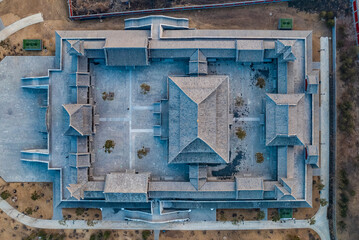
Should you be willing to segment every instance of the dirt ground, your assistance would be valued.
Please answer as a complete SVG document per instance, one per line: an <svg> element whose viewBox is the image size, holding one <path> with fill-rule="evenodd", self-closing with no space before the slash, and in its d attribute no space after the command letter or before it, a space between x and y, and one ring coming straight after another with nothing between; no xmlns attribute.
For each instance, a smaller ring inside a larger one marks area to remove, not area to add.
<svg viewBox="0 0 359 240"><path fill-rule="evenodd" d="M95 209L81 208L75 209L77 208L73 208L69 209L63 209L62 212L65 220L102 220L102 213L100 209Z"/></svg>
<svg viewBox="0 0 359 240"><path fill-rule="evenodd" d="M359 154L358 150L359 142L359 129L357 124L359 117L359 98L358 91L359 89L358 74L356 74L356 78L352 82L348 82L341 79L341 74L339 69L341 65L340 61L341 55L347 55L345 52L353 46L355 46L355 32L353 24L353 19L351 15L339 18L337 22L338 27L343 26L348 37L343 38L339 32L339 30L337 30L338 37L337 46L339 42L344 43L343 47L338 46L337 55L338 55L337 62L337 104L348 98L353 105L353 110L351 111L354 117L354 129L351 135L338 129L337 132L337 150L336 163L337 169L336 173L337 189L336 195L337 203L339 203L341 198L341 194L343 193L348 196L349 200L348 204L347 217L341 217L339 204L336 205L337 215L337 229L338 239L343 240L354 240L359 239L359 230L358 226L359 218L359 177L358 173L359 165ZM344 170L347 174L349 181L344 191L340 187L340 170ZM340 229L340 222L344 222L346 226L345 229ZM341 117L338 109L338 123ZM358 63L354 66L358 73Z"/></svg>
<svg viewBox="0 0 359 240"><path fill-rule="evenodd" d="M213 4L224 3L246 1L244 0L174 0L170 1L156 0L131 0L129 5L128 2L126 2L107 0L96 0L98 1L90 0L71 0L71 7L74 16L94 14L105 13L121 12L138 10L151 9L166 8L186 6L191 6L209 4Z"/></svg>
<svg viewBox="0 0 359 240"><path fill-rule="evenodd" d="M296 239L295 236L298 236L300 240L315 240L320 239L318 235L313 231L308 229L295 229L290 230L273 230L251 231L171 231L161 232L160 236L160 240L184 239L191 240L254 240L261 239L272 240L287 240Z"/></svg>
<svg viewBox="0 0 359 240"><path fill-rule="evenodd" d="M320 193L317 187L316 186L317 183L320 182L320 177L316 176L314 177L313 178L313 183L312 190L313 188L312 195L312 208L297 208L293 209L293 218L298 219L309 219L313 216L315 215L315 214L318 210L320 206Z"/></svg>
<svg viewBox="0 0 359 240"><path fill-rule="evenodd" d="M261 209L217 209L216 216L217 221L235 221L246 220L244 221L256 220L257 215L260 210Z"/></svg>
<svg viewBox="0 0 359 240"><path fill-rule="evenodd" d="M6 42L0 46L0 60L6 55L54 55L55 47L55 30L83 30L124 29L124 17L78 21L72 21L68 19L67 1L63 0L3 0L0 4L0 16L5 26L27 16L41 12L45 21L25 28L10 36ZM189 11L164 14L169 16L190 18L190 28L205 29L277 29L278 18L293 18L294 24L294 30L313 30L313 61L320 61L319 42L320 36L328 36L330 32L323 21L319 19L318 15L298 11L292 8L288 8L286 3L279 4L269 4L254 6L231 8ZM16 184L18 210L23 211L30 202L33 209L37 206L41 207L31 215L35 217L51 218L52 210L52 195L47 193L47 188L52 189L51 185L44 184L40 186L24 183L24 186L30 187L30 192L37 190L45 195L36 201L30 200L24 205L20 205L19 200L25 198L30 198L29 193L23 193L20 198L19 193L23 187L20 182L18 187ZM1 230L0 239L15 239L19 236L24 236L30 232L21 226L14 230L12 229L19 224L8 219L4 220L7 216L2 213L0 217L0 224L6 231ZM22 50L22 39L38 38L43 40L45 50L38 52L26 52ZM241 239L258 239L258 232L243 231L230 233L233 235L222 235L228 239L237 239L233 236L242 236ZM271 231L260 231L261 238L268 235L268 239L286 239L287 231ZM134 231L123 231L118 233L124 239L134 239L142 234ZM236 214L245 216L245 220L253 220L258 212L241 210ZM192 233L183 232L185 238L194 239L212 239L208 230L202 238L197 238L198 231L191 237ZM172 237L166 235L173 233L167 232L161 235L161 239L176 239L176 233ZM75 234L84 234L88 236L79 239L87 239L91 232L79 230ZM317 239L309 237L307 230L301 230L304 235L300 239ZM13 197L13 188L12 184L6 185ZM234 212L226 213L228 219L233 218ZM71 209L71 213L66 211L65 215L77 216ZM213 239L219 239L216 231L213 235ZM20 227L25 230L22 234L19 230ZM68 234L74 234L73 231L67 231ZM89 217L85 213L83 217ZM16 237L11 238L13 233ZM225 232L219 234L230 234ZM303 213L305 216L310 213ZM43 212L44 208L48 209Z"/></svg>
<svg viewBox="0 0 359 240"><path fill-rule="evenodd" d="M28 215L35 218L50 219L52 218L53 210L53 198L52 183L6 183L0 176L0 193L7 191L10 195L6 200L9 204L19 211ZM31 198L35 191L38 199L34 200ZM2 225L0 220L0 226Z"/></svg>
<svg viewBox="0 0 359 240"><path fill-rule="evenodd" d="M324 22L320 20L317 14L311 14L303 12L298 12L293 8L288 8L286 3L278 3L253 6L230 8L189 11L170 13L165 13L165 15L177 17L185 17L190 19L190 27L201 29L277 29L278 21L279 18L293 18L295 30L313 30L313 55L314 61L319 61L319 40L320 36L326 36L330 33ZM63 0L29 0L25 1L17 0L4 0L0 5L0 17L6 26L24 17L41 12L45 21L41 23L33 25L19 31L8 38L11 46L22 46L22 40L26 38L38 38L42 39L46 50L39 52L29 52L21 51L20 55L53 55L55 50L55 30L75 30L120 29L124 28L124 19L129 17L121 17L80 21L72 21L67 18L68 14L67 1ZM2 59L4 54L9 55L16 55L8 51L10 49L3 49L0 45L0 59Z"/></svg>
<svg viewBox="0 0 359 240"><path fill-rule="evenodd" d="M260 209L217 209L216 216L217 221L229 221L250 220L256 220L257 215ZM311 208L297 208L293 209L293 218L300 220L301 219L310 219L318 210L320 206L320 194L316 184L321 180L316 175L313 179L313 190L312 194L313 198L313 203L312 201L313 207ZM273 213L277 211L277 209L268 209L268 220L270 220Z"/></svg>

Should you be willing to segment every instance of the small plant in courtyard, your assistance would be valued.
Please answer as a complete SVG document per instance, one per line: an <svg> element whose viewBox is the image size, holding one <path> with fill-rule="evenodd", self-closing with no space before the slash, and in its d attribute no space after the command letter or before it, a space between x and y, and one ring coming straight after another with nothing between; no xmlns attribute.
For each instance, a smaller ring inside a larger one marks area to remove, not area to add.
<svg viewBox="0 0 359 240"><path fill-rule="evenodd" d="M301 240L299 236L295 235L287 235L287 239L290 240Z"/></svg>
<svg viewBox="0 0 359 240"><path fill-rule="evenodd" d="M151 235L151 231L147 230L143 230L142 232L142 236L143 240L147 240L150 236Z"/></svg>
<svg viewBox="0 0 359 240"><path fill-rule="evenodd" d="M11 195L9 191L7 190L6 190L2 192L0 196L1 196L1 198L5 200L6 199L10 197Z"/></svg>
<svg viewBox="0 0 359 240"><path fill-rule="evenodd" d="M259 211L257 214L256 219L259 220L263 220L265 218L265 214L264 211Z"/></svg>
<svg viewBox="0 0 359 240"><path fill-rule="evenodd" d="M236 130L236 134L239 139L242 140L246 137L246 133L245 130L244 130L240 127L239 126Z"/></svg>
<svg viewBox="0 0 359 240"><path fill-rule="evenodd" d="M87 220L86 222L88 226L94 226L97 222L93 220Z"/></svg>
<svg viewBox="0 0 359 240"><path fill-rule="evenodd" d="M105 102L107 99L107 94L108 93L104 92L102 94L102 98Z"/></svg>
<svg viewBox="0 0 359 240"><path fill-rule="evenodd" d="M258 77L257 80L256 86L262 89L263 88L265 87L266 83L264 78L260 77Z"/></svg>
<svg viewBox="0 0 359 240"><path fill-rule="evenodd" d="M328 203L328 201L326 199L320 198L320 205L323 207L327 205Z"/></svg>
<svg viewBox="0 0 359 240"><path fill-rule="evenodd" d="M147 83L143 83L139 86L141 87L141 91L143 94L147 94L150 90L151 89L150 85L146 84Z"/></svg>
<svg viewBox="0 0 359 240"><path fill-rule="evenodd" d="M76 208L76 215L78 216L82 216L80 215L84 214L85 210L84 208Z"/></svg>
<svg viewBox="0 0 359 240"><path fill-rule="evenodd" d="M244 101L243 97L237 96L235 100L235 106L240 107L244 105Z"/></svg>
<svg viewBox="0 0 359 240"><path fill-rule="evenodd" d="M320 180L321 181L317 183L316 186L319 191L323 190L325 186L322 182L324 181Z"/></svg>
<svg viewBox="0 0 359 240"><path fill-rule="evenodd" d="M259 163L263 163L264 161L264 157L263 153L259 153L259 152L255 154L256 158L256 162Z"/></svg>
<svg viewBox="0 0 359 240"><path fill-rule="evenodd" d="M279 211L275 211L272 215L272 221L276 222L280 220L280 216L278 212Z"/></svg>
<svg viewBox="0 0 359 240"><path fill-rule="evenodd" d="M227 221L226 217L225 216L224 211L220 211L220 216L219 217L220 221Z"/></svg>
<svg viewBox="0 0 359 240"><path fill-rule="evenodd" d="M26 215L30 215L34 212L33 211L31 207L27 207L24 212L25 212Z"/></svg>
<svg viewBox="0 0 359 240"><path fill-rule="evenodd" d="M314 225L316 222L315 217L313 217L308 220L308 221L310 225Z"/></svg>
<svg viewBox="0 0 359 240"><path fill-rule="evenodd" d="M39 199L41 196L35 191L34 191L31 196L31 199L35 201Z"/></svg>
<svg viewBox="0 0 359 240"><path fill-rule="evenodd" d="M58 223L63 226L67 225L66 224L66 220L64 219L60 220L59 219Z"/></svg>
<svg viewBox="0 0 359 240"><path fill-rule="evenodd" d="M144 145L142 148L137 151L137 155L139 159L141 159L147 155L149 153L150 149L149 148L145 148Z"/></svg>
<svg viewBox="0 0 359 240"><path fill-rule="evenodd" d="M110 101L114 100L114 96L115 96L114 92L108 92L110 93L104 92L102 94L102 98L105 102L106 100Z"/></svg>
<svg viewBox="0 0 359 240"><path fill-rule="evenodd" d="M106 153L111 153L115 146L115 142L112 140L108 140L104 143L106 144L102 147L104 148Z"/></svg>

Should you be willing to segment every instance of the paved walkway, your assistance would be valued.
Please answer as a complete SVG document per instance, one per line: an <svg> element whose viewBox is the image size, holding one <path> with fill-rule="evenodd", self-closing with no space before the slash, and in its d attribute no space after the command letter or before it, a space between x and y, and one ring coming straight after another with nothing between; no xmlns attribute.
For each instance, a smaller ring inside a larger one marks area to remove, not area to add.
<svg viewBox="0 0 359 240"><path fill-rule="evenodd" d="M322 240L330 240L329 227L327 217L327 206L320 208L315 216L316 222L314 225L310 225L307 220L289 220L283 223L270 221L246 221L241 223L235 224L229 221L224 222L216 221L210 221L174 223L154 223L114 221L94 221L94 226L89 226L87 221L79 220L72 220L64 221L37 219L28 216L21 213L8 204L6 201L0 198L0 209L12 218L30 227L46 229L140 229L163 230L250 230L273 229L293 229L310 228L317 232ZM329 42L328 38L321 38L321 128L321 178L326 187L321 192L320 198L328 199L329 195L329 130Z"/></svg>
<svg viewBox="0 0 359 240"><path fill-rule="evenodd" d="M4 40L11 35L20 30L26 27L34 24L39 23L44 21L41 13L38 13L24 18L11 24L0 31L0 41L2 41Z"/></svg>

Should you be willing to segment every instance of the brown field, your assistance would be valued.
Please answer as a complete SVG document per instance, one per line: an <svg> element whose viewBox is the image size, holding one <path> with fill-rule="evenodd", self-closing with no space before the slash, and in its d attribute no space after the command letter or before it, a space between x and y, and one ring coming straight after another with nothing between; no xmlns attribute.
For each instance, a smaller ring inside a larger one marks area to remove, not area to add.
<svg viewBox="0 0 359 240"><path fill-rule="evenodd" d="M261 210L259 209L217 209L216 216L217 221L226 221L243 220L247 221L252 220L258 220L256 219L258 212Z"/></svg>
<svg viewBox="0 0 359 240"><path fill-rule="evenodd" d="M74 16L93 14L105 13L122 12L138 10L151 9L166 8L186 6L191 6L209 4L213 4L224 3L246 1L244 0L175 0L171 1L153 0L131 0L130 4L118 1L104 0L99 1L87 0L71 0L71 7Z"/></svg>
<svg viewBox="0 0 359 240"><path fill-rule="evenodd" d="M0 176L0 192L7 191L12 195L5 200L12 206L19 211L28 215L35 218L48 219L52 219L53 209L53 198L52 183L6 183ZM35 191L38 196L37 200L31 199L32 195ZM29 214L30 210L33 213ZM28 211L26 214L26 209Z"/></svg>
<svg viewBox="0 0 359 240"><path fill-rule="evenodd" d="M343 37L339 30L337 30L338 37L337 46L338 44L337 55L337 102L338 106L342 102L347 99L353 104L353 109L350 111L354 118L354 128L351 134L337 129L337 143L336 170L337 193L336 195L337 203L339 203L341 198L341 194L343 193L348 196L349 200L348 204L347 217L341 217L339 204L336 205L337 227L338 240L354 240L359 239L359 230L358 226L359 218L359 177L358 173L359 165L359 156L358 152L359 140L359 129L357 124L359 117L359 97L358 93L359 85L358 71L359 73L358 64L354 65L356 76L351 82L342 78L340 68L341 65L340 58L347 55L347 51L352 51L352 47L355 46L355 33L352 15L345 17L340 17L338 20L338 27L344 27L347 37ZM341 170L345 171L349 180L349 184L343 190L339 187L340 181L340 172ZM338 127L339 125L339 121L343 116L340 115L340 111L338 109ZM342 222L346 225L345 229L341 229L339 223ZM342 47L338 46L340 41L343 45Z"/></svg>
<svg viewBox="0 0 359 240"><path fill-rule="evenodd" d="M256 219L259 209L217 209L216 216L217 221L229 221L242 220L240 219L247 220L258 220ZM320 201L319 203L320 195L319 191L316 187L316 183L320 181L318 177L313 177L313 190L312 194L313 198L313 208L297 208L293 209L293 218L300 220L301 219L309 219L316 214L320 206ZM272 214L278 210L276 209L268 209L268 220L272 220Z"/></svg>
<svg viewBox="0 0 359 240"><path fill-rule="evenodd" d="M55 50L55 30L72 30L123 29L125 17L119 17L99 20L99 19L83 21L72 21L68 19L67 1L63 0L4 0L0 4L0 17L6 26L24 17L41 12L45 21L28 27L19 31L8 38L5 45L0 46L0 61L7 55L53 55ZM165 15L190 18L190 27L201 29L277 29L278 18L293 18L295 30L313 30L313 61L319 61L319 40L320 36L328 36L330 32L323 21L319 20L319 15L300 12L292 8L288 8L286 3L255 6L205 10L189 11L173 13L165 13ZM0 186L9 190L12 196L16 196L12 191L16 189L17 202L12 202L11 197L7 201L14 207L18 206L18 211L23 211L28 207L38 209L30 216L47 219L52 217L52 185L45 183L36 184L28 183L5 183L1 180ZM189 232L167 231L161 234L160 239L272 239L287 239L289 235L298 235L302 239L318 239L317 235L309 230L303 230L237 231L208 231L204 232L200 231ZM8 218L8 216L1 212L0 217L0 239L21 239L30 234L33 230ZM46 49L40 52L26 52L21 49L22 40L26 38L37 38L42 39ZM111 236L117 239L142 239L142 231L113 231ZM97 231L79 230L67 230L62 232L73 239L87 239ZM243 215L245 220L254 220L258 212L247 210L237 210L230 212L225 211L226 219L231 220L235 212L238 216ZM306 210L302 209L294 213L297 219L306 218L316 212L316 199L318 195L314 191L313 203L315 208ZM90 210L78 217L74 209L70 210L66 209L63 215L71 215L71 219L76 218L88 219L97 216L96 210ZM31 200L31 194L35 191L45 195L35 201ZM25 186L30 191L24 192Z"/></svg>
<svg viewBox="0 0 359 240"><path fill-rule="evenodd" d="M318 235L313 231L309 229L293 229L291 230L272 230L250 231L195 231L171 231L161 232L160 240L185 239L190 240L251 240L263 239L272 240L290 240L290 237L298 236L300 240L315 240L320 239Z"/></svg>
<svg viewBox="0 0 359 240"><path fill-rule="evenodd" d="M70 209L62 209L62 214L63 212L64 219L69 220L102 220L102 213L100 209L93 209L83 208L75 209L77 208L72 208Z"/></svg>

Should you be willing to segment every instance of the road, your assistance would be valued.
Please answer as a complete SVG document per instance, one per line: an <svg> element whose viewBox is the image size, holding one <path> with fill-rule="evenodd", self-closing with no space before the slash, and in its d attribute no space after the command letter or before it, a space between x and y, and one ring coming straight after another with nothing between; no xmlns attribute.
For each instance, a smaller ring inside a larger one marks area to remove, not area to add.
<svg viewBox="0 0 359 240"><path fill-rule="evenodd" d="M2 41L4 40L11 35L20 30L26 27L34 24L39 23L44 21L41 13L36 14L32 15L29 16L19 20L6 27L0 31L0 41Z"/></svg>

